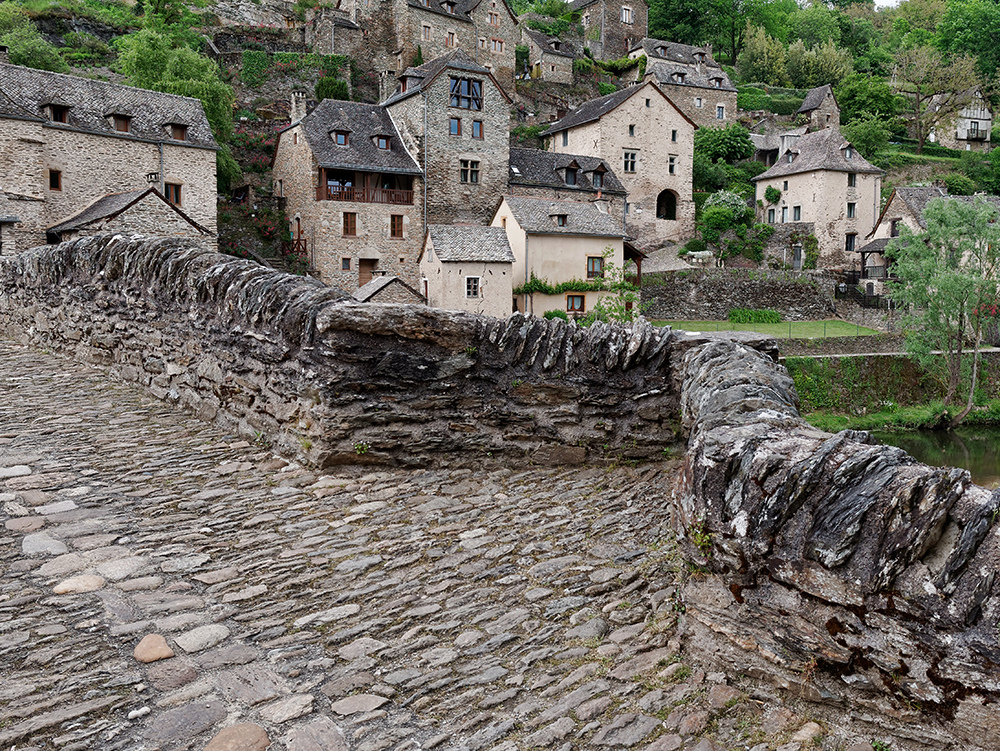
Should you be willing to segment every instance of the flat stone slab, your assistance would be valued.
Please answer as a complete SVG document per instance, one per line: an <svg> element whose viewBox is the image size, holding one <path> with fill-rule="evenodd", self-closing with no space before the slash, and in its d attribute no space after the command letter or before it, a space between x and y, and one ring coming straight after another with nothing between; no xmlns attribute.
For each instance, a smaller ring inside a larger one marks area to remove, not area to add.
<svg viewBox="0 0 1000 751"><path fill-rule="evenodd" d="M27 556L50 555L62 555L68 552L67 546L63 542L52 537L48 534L44 532L37 532L26 535L22 541L22 552Z"/></svg>
<svg viewBox="0 0 1000 751"><path fill-rule="evenodd" d="M637 745L659 725L659 720L653 717L635 714L626 714L618 717L610 724L600 729L594 736L591 743L595 745L620 746L631 748Z"/></svg>
<svg viewBox="0 0 1000 751"><path fill-rule="evenodd" d="M36 573L44 577L49 577L62 576L68 573L79 571L85 569L89 564L83 557L75 553L68 553L52 559L43 564L38 568Z"/></svg>
<svg viewBox="0 0 1000 751"><path fill-rule="evenodd" d="M0 479L7 479L17 477L32 475L32 470L29 466L23 465L14 465L16 466L0 467Z"/></svg>
<svg viewBox="0 0 1000 751"><path fill-rule="evenodd" d="M349 604L305 616L299 618L293 622L293 627L298 628L307 625L320 625L337 621L356 614L361 610L360 606L356 604Z"/></svg>
<svg viewBox="0 0 1000 751"><path fill-rule="evenodd" d="M220 674L217 678L217 682L224 695L230 700L252 706L278 698L283 692L283 683L276 673L264 665L255 664L243 667L239 667Z"/></svg>
<svg viewBox="0 0 1000 751"><path fill-rule="evenodd" d="M164 637L158 634L147 634L139 643L135 648L133 654L136 660L143 663L149 663L173 657L174 653L167 643Z"/></svg>
<svg viewBox="0 0 1000 751"><path fill-rule="evenodd" d="M227 712L219 698L201 698L182 706L159 714L150 721L146 729L145 736L149 742L166 746L188 742L226 718Z"/></svg>
<svg viewBox="0 0 1000 751"><path fill-rule="evenodd" d="M42 528L45 523L45 518L38 516L26 516L18 518L5 520L5 528L10 531L27 533L35 531Z"/></svg>
<svg viewBox="0 0 1000 751"><path fill-rule="evenodd" d="M290 731L283 739L288 751L348 751L348 746L342 731L333 721L326 717L319 717Z"/></svg>
<svg viewBox="0 0 1000 751"><path fill-rule="evenodd" d="M342 659L350 661L358 657L367 655L385 648L387 643L368 637L362 637L340 648L337 653Z"/></svg>
<svg viewBox="0 0 1000 751"><path fill-rule="evenodd" d="M388 698L372 694L356 694L332 703L331 710L337 714L344 716L360 713L370 712L379 708L388 702Z"/></svg>
<svg viewBox="0 0 1000 751"><path fill-rule="evenodd" d="M38 514L43 515L51 515L69 512L78 509L77 504L71 500L65 500L37 507L33 510Z"/></svg>
<svg viewBox="0 0 1000 751"><path fill-rule="evenodd" d="M216 645L228 637L230 633L228 628L220 624L213 624L199 627L176 637L175 641L185 652L190 653L198 652Z"/></svg>
<svg viewBox="0 0 1000 751"><path fill-rule="evenodd" d="M170 691L190 683L197 678L198 673L192 666L178 659L152 663L148 669L147 677L156 689L162 691Z"/></svg>
<svg viewBox="0 0 1000 751"><path fill-rule="evenodd" d="M258 725L245 723L227 727L214 736L203 751L266 751L271 742L266 731Z"/></svg>
<svg viewBox="0 0 1000 751"><path fill-rule="evenodd" d="M310 694L297 694L268 705L260 710L261 717L267 721L276 724L280 724L305 715L311 713L314 697Z"/></svg>
<svg viewBox="0 0 1000 751"><path fill-rule="evenodd" d="M54 594L66 594L92 592L102 588L105 584L105 580L101 577L94 575L81 575L66 579L56 585L53 589Z"/></svg>

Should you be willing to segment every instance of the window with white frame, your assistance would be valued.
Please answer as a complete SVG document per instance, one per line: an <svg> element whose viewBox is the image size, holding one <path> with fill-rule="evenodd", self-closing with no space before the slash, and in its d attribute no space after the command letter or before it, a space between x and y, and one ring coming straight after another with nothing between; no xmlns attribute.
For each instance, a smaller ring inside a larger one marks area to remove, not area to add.
<svg viewBox="0 0 1000 751"><path fill-rule="evenodd" d="M633 24L633 11L631 7L626 6L622 6L621 11L621 22L625 24Z"/></svg>

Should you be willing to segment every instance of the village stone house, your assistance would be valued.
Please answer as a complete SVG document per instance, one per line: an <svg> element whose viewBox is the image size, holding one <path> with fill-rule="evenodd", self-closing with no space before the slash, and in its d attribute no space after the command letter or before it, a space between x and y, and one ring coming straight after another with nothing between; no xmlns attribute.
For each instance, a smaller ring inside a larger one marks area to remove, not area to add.
<svg viewBox="0 0 1000 751"><path fill-rule="evenodd" d="M590 50L594 58L604 60L624 58L634 44L647 36L648 22L648 8L645 0L641 0L613 3L608 0L574 0L570 4L571 9L579 13L580 23L583 28L584 40L583 44Z"/></svg>
<svg viewBox="0 0 1000 751"><path fill-rule="evenodd" d="M510 99L493 74L459 50L404 72L395 93L382 104L398 128L401 139L426 174L425 221L430 224L473 223L484 224L489 221L498 196L506 192L509 154Z"/></svg>
<svg viewBox="0 0 1000 751"><path fill-rule="evenodd" d="M394 276L377 276L351 294L357 302L369 303L426 304L426 298L420 293L398 277Z"/></svg>
<svg viewBox="0 0 1000 751"><path fill-rule="evenodd" d="M987 153L991 148L992 113L988 104L979 91L969 92L967 103L957 113L954 118L929 134L928 140L933 143L937 143L948 148Z"/></svg>
<svg viewBox="0 0 1000 751"><path fill-rule="evenodd" d="M0 188L5 193L6 219L17 218L0 229L5 254L46 243L48 229L81 212L102 196L152 187L214 237L216 233L216 145L200 100L83 78L0 63Z"/></svg>
<svg viewBox="0 0 1000 751"><path fill-rule="evenodd" d="M334 100L324 100L314 111L279 132L272 171L276 193L284 197L293 240L304 249L321 280L345 290L360 288L377 275L395 275L413 287L418 281L417 260L423 236L423 172L406 147L385 107Z"/></svg>
<svg viewBox="0 0 1000 751"><path fill-rule="evenodd" d="M676 242L694 235L694 205L692 197L692 168L694 132L698 126L658 88L650 81L584 103L548 128L545 134L548 150L563 154L578 154L598 157L615 166L615 172L628 194L625 207L626 231L640 249L658 247L667 242Z"/></svg>
<svg viewBox="0 0 1000 751"><path fill-rule="evenodd" d="M512 308L513 268L514 258L505 229L500 227L438 225L428 226L420 261L424 293L430 306L504 318L510 315Z"/></svg>
<svg viewBox="0 0 1000 751"><path fill-rule="evenodd" d="M516 47L521 37L518 21L505 0L339 0L336 9L315 11L307 20L307 42L311 39L314 51L326 54L349 54L366 59L366 65L381 73L383 85L381 99L390 96L399 75L412 66L419 55L425 62L459 50L491 73L509 95L513 92Z"/></svg>
<svg viewBox="0 0 1000 751"><path fill-rule="evenodd" d="M153 186L148 188L103 196L75 215L47 228L49 239L60 242L76 239L80 237L108 234L139 234L183 238L201 242L214 240L210 231L193 220L177 206L169 202Z"/></svg>
<svg viewBox="0 0 1000 751"><path fill-rule="evenodd" d="M529 74L532 79L539 79L555 83L572 84L574 80L573 62L579 56L575 45L557 37L551 37L522 25L522 43L528 47L528 56Z"/></svg>
<svg viewBox="0 0 1000 751"><path fill-rule="evenodd" d="M804 117L807 121L806 126L808 132L834 127L840 127L840 109L830 84L821 86L811 89L807 94L796 114Z"/></svg>
<svg viewBox="0 0 1000 751"><path fill-rule="evenodd" d="M737 120L737 90L720 64L713 59L711 45L700 47L647 38L643 38L629 52L629 57L634 58L646 55L645 80L654 82L674 104L700 127L723 127Z"/></svg>
<svg viewBox="0 0 1000 751"><path fill-rule="evenodd" d="M624 246L619 221L600 210L599 206L575 201L558 201L507 195L501 198L490 226L504 228L514 259L512 269L514 288L529 283L533 277L554 287L562 282L579 281L596 282L604 277L610 263L621 271L624 261ZM539 316L550 310L561 310L574 317L584 316L607 293L602 291L573 291L552 294L536 291L515 296L516 310Z"/></svg>
<svg viewBox="0 0 1000 751"><path fill-rule="evenodd" d="M534 149L511 148L509 160L508 194L517 196L579 201L592 203L603 202L602 210L619 221L620 227L624 228L626 191L607 161L598 157L559 153Z"/></svg>
<svg viewBox="0 0 1000 751"><path fill-rule="evenodd" d="M856 261L861 242L875 224L879 208L882 171L865 160L841 134L838 126L805 134L791 141L789 148L778 156L777 162L769 169L755 178L758 219L769 224L804 223L810 225L819 245L818 268L849 269ZM796 247L792 255L794 267L800 267L804 261L801 247ZM769 187L780 191L780 198L774 203L767 200L766 192Z"/></svg>

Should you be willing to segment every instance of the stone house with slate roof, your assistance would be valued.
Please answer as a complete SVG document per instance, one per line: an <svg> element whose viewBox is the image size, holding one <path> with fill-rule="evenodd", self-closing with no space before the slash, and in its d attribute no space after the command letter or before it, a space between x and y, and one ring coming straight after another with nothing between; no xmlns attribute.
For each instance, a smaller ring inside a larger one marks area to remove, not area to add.
<svg viewBox="0 0 1000 751"><path fill-rule="evenodd" d="M273 164L275 192L284 197L293 239L305 241L310 263L325 283L351 291L370 282L375 275L395 275L413 286L418 282L417 259L423 236L423 172L407 148L385 106L324 99L311 113L279 131Z"/></svg>
<svg viewBox="0 0 1000 751"><path fill-rule="evenodd" d="M0 173L3 177L3 190L18 198L17 222L5 237L5 253L12 243L19 250L46 242L46 229L80 212L104 195L142 189L154 184L166 198L214 237L216 233L216 144L199 100L100 81L0 63Z"/></svg>
<svg viewBox="0 0 1000 751"><path fill-rule="evenodd" d="M201 241L211 238L212 233L189 217L179 208L168 201L153 187L103 196L75 215L46 229L51 242L61 242L75 239L79 237L116 233L178 237Z"/></svg>
<svg viewBox="0 0 1000 751"><path fill-rule="evenodd" d="M848 269L856 262L860 242L875 225L879 207L882 171L865 160L841 134L839 125L803 135L791 141L790 147L780 155L772 167L754 178L759 220L772 224L801 223L810 224L819 244L819 268ZM763 197L768 186L782 192L777 204L768 204ZM793 254L793 267L801 267L802 258Z"/></svg>
<svg viewBox="0 0 1000 751"><path fill-rule="evenodd" d="M580 56L572 43L564 41L557 37L550 37L538 31L522 26L522 39L529 51L528 56L530 72L530 77L556 83L572 84L574 79L573 74L573 61Z"/></svg>
<svg viewBox="0 0 1000 751"><path fill-rule="evenodd" d="M607 161L598 157L586 156L512 147L510 151L508 185L509 195L596 203L603 202L603 210L624 225L624 212L627 193Z"/></svg>
<svg viewBox="0 0 1000 751"><path fill-rule="evenodd" d="M573 0L570 4L571 9L579 13L580 21L584 31L584 44L596 59L608 60L625 57L634 44L647 36L648 22L648 8L646 0L626 0L626 2L612 3L608 0Z"/></svg>
<svg viewBox="0 0 1000 751"><path fill-rule="evenodd" d="M406 147L426 173L425 215L427 223L487 223L498 197L507 191L511 99L491 72L460 50L404 71L395 93L381 104L397 127Z"/></svg>
<svg viewBox="0 0 1000 751"><path fill-rule="evenodd" d="M702 127L722 127L736 121L737 111L737 89L721 66L712 56L711 46L698 47L648 38L644 38L630 50L629 57L636 58L646 55L645 81L651 80L693 121Z"/></svg>
<svg viewBox="0 0 1000 751"><path fill-rule="evenodd" d="M810 89L797 112L807 118L807 128L809 132L831 127L840 127L840 109L830 84Z"/></svg>
<svg viewBox="0 0 1000 751"><path fill-rule="evenodd" d="M954 118L929 134L928 140L949 148L970 151L989 152L991 147L992 113L987 102L979 91L967 92L967 101Z"/></svg>
<svg viewBox="0 0 1000 751"><path fill-rule="evenodd" d="M426 304L426 298L398 277L394 276L377 276L354 292L351 296L359 302L373 303Z"/></svg>
<svg viewBox="0 0 1000 751"><path fill-rule="evenodd" d="M624 259L623 239L619 221L590 204L573 201L558 201L507 195L501 198L490 226L504 228L513 254L512 281L515 288L535 277L553 286L575 280L593 280L603 277L606 265L610 263L622 270ZM516 309L529 314L540 315L549 310L562 310L573 316L583 316L607 292L595 291L573 291L555 295L547 295L539 292L522 295L515 299Z"/></svg>
<svg viewBox="0 0 1000 751"><path fill-rule="evenodd" d="M548 150L558 153L599 157L614 166L615 172L629 196L625 211L627 234L640 249L655 248L669 241L678 242L694 235L694 204L692 196L692 168L694 131L698 126L674 102L650 81L584 103L550 126L545 135Z"/></svg>
<svg viewBox="0 0 1000 751"><path fill-rule="evenodd" d="M431 224L428 228L420 260L423 288L428 304L434 307L463 311L502 318L509 316L512 310L513 264L515 260L504 227L490 227L439 225Z"/></svg>

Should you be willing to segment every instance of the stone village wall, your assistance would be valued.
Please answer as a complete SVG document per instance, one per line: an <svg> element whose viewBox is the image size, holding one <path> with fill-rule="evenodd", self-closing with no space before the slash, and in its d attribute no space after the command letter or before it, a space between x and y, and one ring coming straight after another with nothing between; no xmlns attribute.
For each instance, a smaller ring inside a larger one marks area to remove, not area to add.
<svg viewBox="0 0 1000 751"><path fill-rule="evenodd" d="M678 394L673 362L696 338L658 330L643 322L630 329L600 325L586 329L519 315L503 320L418 306L359 304L317 282L202 250L175 239L145 241L117 236L83 239L0 259L0 335L111 367L115 374L252 440L270 441L280 450L315 464L476 465L485 462L556 464L603 460L659 458L679 440Z"/></svg>

